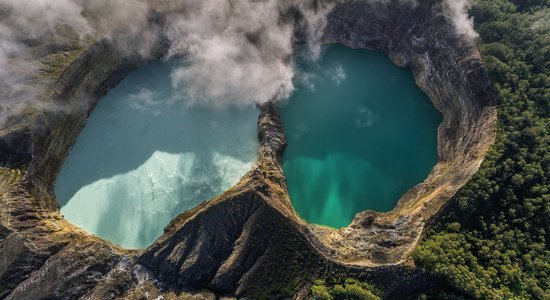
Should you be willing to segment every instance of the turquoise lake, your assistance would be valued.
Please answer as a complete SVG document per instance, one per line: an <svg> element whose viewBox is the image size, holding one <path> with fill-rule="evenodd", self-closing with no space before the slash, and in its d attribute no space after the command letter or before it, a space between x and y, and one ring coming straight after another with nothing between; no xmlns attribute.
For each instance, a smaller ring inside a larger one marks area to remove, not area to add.
<svg viewBox="0 0 550 300"><path fill-rule="evenodd" d="M55 193L65 218L84 229L116 244L133 249L147 247L162 234L164 227L177 215L220 194L239 181L255 162L258 143L256 125L259 111L254 105L220 108L190 105L181 89L173 89L170 75L177 64L173 62L153 62L131 73L101 100L87 122L65 162L56 183ZM292 202L300 216L310 222L338 228L348 225L356 213L369 209L380 211L390 211L404 192L424 180L437 160L436 129L442 119L429 100L417 87L410 72L393 65L383 53L364 50L353 50L338 45L325 48L323 58L317 63L299 60L300 71L295 80L297 89L291 97L280 104L283 123L289 143L282 161Z"/></svg>
<svg viewBox="0 0 550 300"><path fill-rule="evenodd" d="M282 120L288 140L288 146L284 154L282 162L292 203L300 216L308 222L339 228L349 225L356 213L367 210L386 211L393 209L401 196L408 190L425 179L437 161L437 127L443 119L429 99L416 85L410 71L395 66L384 53L366 50L355 50L340 46L335 45L325 48L322 59L316 64L303 59L299 64L302 70L297 80L298 90L286 101L280 105Z"/></svg>
<svg viewBox="0 0 550 300"><path fill-rule="evenodd" d="M161 235L165 226L177 215L197 205L218 195L239 181L256 160L257 142L256 124L259 111L255 106L245 107L228 107L224 109L192 106L172 88L170 75L176 64L157 62L148 64L131 73L101 100L82 131L63 166L55 187L55 193L61 208L61 212L67 220L96 235L127 248L142 248L148 246Z"/></svg>

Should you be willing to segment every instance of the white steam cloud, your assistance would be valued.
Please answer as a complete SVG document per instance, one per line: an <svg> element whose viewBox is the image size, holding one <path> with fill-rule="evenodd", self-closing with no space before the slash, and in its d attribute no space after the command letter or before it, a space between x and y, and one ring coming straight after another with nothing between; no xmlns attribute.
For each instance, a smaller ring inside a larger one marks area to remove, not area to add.
<svg viewBox="0 0 550 300"><path fill-rule="evenodd" d="M207 101L217 105L229 102L250 103L262 103L275 98L286 98L292 91L293 66L289 63L293 51L292 46L293 29L291 24L279 24L279 12L281 4L276 0L254 2L247 0L227 1L209 0L196 0L186 3L195 9L182 14L170 16L168 22L167 37L174 42L170 50L171 55L185 54L187 65L172 73L172 81L175 86L184 86L193 102Z"/></svg>
<svg viewBox="0 0 550 300"><path fill-rule="evenodd" d="M197 103L220 107L230 103L247 104L287 98L294 89L293 80L296 74L294 59L295 44L298 32L300 40L307 44L310 57L315 60L321 55L320 43L326 24L326 17L336 3L341 3L346 0L321 1L315 0L189 0L185 1L137 0L0 0L0 131L4 126L8 117L18 113L30 106L40 109L61 109L39 99L43 91L38 84L42 57L35 52L36 45L54 43L57 39L84 45L93 40L105 39L110 41L124 54L149 58L152 49L162 38L166 38L170 46L167 56L182 59L183 65L172 73L172 82L175 87L183 89L181 94L191 103ZM466 13L472 4L470 0L442 0L449 16L460 33L475 36L471 20ZM163 22L152 22L155 10L162 11L167 17ZM401 0L413 4L415 0ZM383 2L387 0L367 0Z"/></svg>
<svg viewBox="0 0 550 300"><path fill-rule="evenodd" d="M288 97L294 88L292 81L294 76L293 51L296 30L301 30L313 58L317 58L320 53L320 43L330 6L321 4L314 0L190 0L183 3L178 1L134 0L0 0L0 130L6 121L7 117L21 111L30 104L41 109L54 109L52 105L38 102L42 90L37 87L36 73L40 68L40 58L31 53L37 44L54 40L59 37L70 38L77 43L106 38L124 54L137 54L147 58L162 36L166 37L171 45L168 56L182 58L185 64L172 73L173 86L182 88L182 92L191 103L205 103L209 105L222 106L228 103L265 103L266 101ZM166 21L158 25L151 21L153 8L159 8L167 12Z"/></svg>
<svg viewBox="0 0 550 300"><path fill-rule="evenodd" d="M260 103L288 97L294 89L292 80L295 74L293 62L294 23L290 20L285 20L285 15L297 9L306 17L307 24L306 35L313 56L318 58L320 50L320 40L324 26L325 15L329 10L328 6L314 11L307 1L290 1L268 0L261 1L239 0L228 1L224 0L192 0L186 2L187 10L182 13L173 14L168 17L166 35L173 42L170 52L171 56L185 55L186 65L171 74L174 86L183 86L192 103L208 103L218 107L230 103Z"/></svg>
<svg viewBox="0 0 550 300"><path fill-rule="evenodd" d="M472 6L474 2L473 0L445 0L444 3L447 10L447 13L452 20L456 30L460 33L468 36L474 38L478 36L477 32L474 29L474 21L472 17L470 17L468 13Z"/></svg>
<svg viewBox="0 0 550 300"><path fill-rule="evenodd" d="M45 39L55 34L55 28L63 25L71 27L80 32L85 32L88 28L81 18L73 19L69 16L77 14L81 9L77 4L70 0L52 1L12 1L0 0L0 129L9 116L23 110L28 102L37 97L40 90L32 82L31 76L37 71L37 67L33 60L32 54L28 53L29 46L35 40Z"/></svg>
<svg viewBox="0 0 550 300"><path fill-rule="evenodd" d="M44 54L34 49L44 43L58 44L71 41L77 45L90 38L111 40L120 50L130 54L148 55L148 51L158 37L154 27L148 21L149 8L144 0L97 0L91 1L79 0L0 0L0 129L4 128L9 117L20 113L27 108L42 110L64 110L62 106L38 100L43 91L39 72L42 66L40 60ZM131 47L138 39L140 47Z"/></svg>

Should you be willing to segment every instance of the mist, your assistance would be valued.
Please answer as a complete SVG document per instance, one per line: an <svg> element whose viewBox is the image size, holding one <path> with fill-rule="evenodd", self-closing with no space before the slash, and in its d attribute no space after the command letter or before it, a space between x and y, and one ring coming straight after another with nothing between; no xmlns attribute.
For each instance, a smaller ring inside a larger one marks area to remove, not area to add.
<svg viewBox="0 0 550 300"><path fill-rule="evenodd" d="M346 0L325 1L309 0L188 0L183 3L176 1L142 0L0 0L0 129L4 127L9 116L15 115L30 107L39 110L64 110L61 106L40 100L44 88L36 78L42 62L31 49L34 45L60 38L71 39L76 43L86 44L91 40L109 40L123 55L138 55L146 59L151 58L151 49L163 39L168 41L169 47L166 59L179 59L182 67L175 69L171 77L172 84L191 105L206 105L214 107L223 107L229 104L248 105L287 98L294 90L293 80L297 73L294 59L297 37L306 45L308 57L315 61L321 54L321 40L326 24L326 17L336 3L341 3ZM475 36L471 19L467 13L472 4L470 0L443 0L448 15L460 33ZM152 16L159 6L167 13L163 22L154 22ZM401 0L411 4L413 0ZM387 0L366 0L382 2Z"/></svg>
<svg viewBox="0 0 550 300"><path fill-rule="evenodd" d="M4 128L10 117L21 113L26 110L51 111L66 111L66 106L41 99L45 86L40 70L44 67L41 60L44 54L39 51L34 51L34 47L50 43L56 44L58 40L70 40L77 46L92 40L109 40L124 54L138 54L145 57L149 55L149 50L158 40L158 29L147 20L150 10L146 2L141 0L96 0L92 1L80 0L0 0L0 130ZM140 47L132 47L137 43Z"/></svg>
<svg viewBox="0 0 550 300"><path fill-rule="evenodd" d="M231 1L209 0L193 0L186 2L185 12L169 15L167 19L166 35L172 43L168 56L185 56L185 65L172 74L173 86L184 88L191 103L208 104L218 107L231 103L244 104L260 104L268 101L287 98L294 90L293 81L295 70L293 59L296 26L295 20L287 15L298 12L302 15L305 22L305 35L311 56L317 58L320 52L320 41L324 27L325 16L330 10L330 6L314 8L313 1L285 1L271 0L261 1L239 0Z"/></svg>
<svg viewBox="0 0 550 300"><path fill-rule="evenodd" d="M478 35L474 28L473 18L469 16L468 12L474 4L474 0L445 0L444 3L447 10L447 14L451 19L457 31L461 34L467 35L472 38L476 38Z"/></svg>
<svg viewBox="0 0 550 300"><path fill-rule="evenodd" d="M188 103L221 107L230 104L256 104L288 97L294 89L292 80L295 72L293 56L297 25L302 30L312 58L318 58L320 54L320 42L330 5L323 5L314 0L257 1L243 0L191 0L184 3L164 3L170 7L162 26L151 21L152 9L147 0L26 0L0 0L0 127L5 124L8 116L16 114L30 106L43 110L63 108L39 100L43 89L35 78L41 65L40 58L32 55L32 45L60 37L71 38L77 43L93 40L108 40L123 54L150 58L151 50L159 41L161 37L168 39L170 45L167 58L176 58L182 60L182 67L175 70L172 75L172 85L182 90L181 96L186 98Z"/></svg>
<svg viewBox="0 0 550 300"><path fill-rule="evenodd" d="M291 62L293 29L291 24L279 23L281 4L276 0L257 2L245 0L230 1L207 0L194 0L187 3L192 9L180 14L168 16L167 36L173 43L169 51L171 56L184 54L186 65L172 73L173 86L184 87L193 103L205 101L218 106L227 102L246 103L262 103L274 98L286 98L292 91L293 66Z"/></svg>

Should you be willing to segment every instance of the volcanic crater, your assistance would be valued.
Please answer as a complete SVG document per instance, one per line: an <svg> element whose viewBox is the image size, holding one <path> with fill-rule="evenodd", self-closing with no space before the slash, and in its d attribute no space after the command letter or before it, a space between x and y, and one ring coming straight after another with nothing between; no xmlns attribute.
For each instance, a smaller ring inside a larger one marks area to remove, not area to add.
<svg viewBox="0 0 550 300"><path fill-rule="evenodd" d="M444 12L443 4L433 1L420 1L415 5L394 1L382 2L350 1L337 4L329 15L322 43L385 51L394 64L411 70L418 86L426 93L444 119L438 130L438 163L426 179L403 195L394 209L388 212L367 211L357 214L350 225L339 230L307 223L296 214L289 197L280 160L287 144L277 105L273 103L262 104L258 124L258 161L236 185L217 197L177 216L165 229L163 235L145 250L123 249L88 233L66 221L61 215L53 191L54 184L64 160L98 101L128 73L145 63L138 58L121 55L108 41L93 41L83 48L66 41L35 46L50 53L65 53L62 71L51 73L43 79L48 87L43 100L62 103L70 107L70 113L30 111L10 121L10 126L0 132L0 153L3 158L0 173L0 256L0 296L9 299L29 299L45 295L56 298L98 298L105 299L165 296L210 298L215 294L254 298L290 287L292 296L310 280L329 270L337 269L376 274L377 281L393 280L384 292L389 296L407 292L406 278L416 274L408 256L418 243L431 220L435 219L451 198L476 172L495 139L496 125L496 107L490 91L488 78L473 38L458 32ZM164 57L168 47L161 42L155 49L156 57ZM163 8L159 5L154 15L162 22Z"/></svg>

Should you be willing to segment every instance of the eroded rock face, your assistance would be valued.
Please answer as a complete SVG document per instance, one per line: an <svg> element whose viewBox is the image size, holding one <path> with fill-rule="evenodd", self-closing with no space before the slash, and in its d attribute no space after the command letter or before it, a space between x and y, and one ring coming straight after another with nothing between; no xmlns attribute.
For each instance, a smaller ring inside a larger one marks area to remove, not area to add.
<svg viewBox="0 0 550 300"><path fill-rule="evenodd" d="M470 37L456 34L453 26L442 12L442 4L435 1L424 1L414 5L398 3L365 5L361 2L337 6L330 16L324 38L326 43L339 43L352 48L365 48L385 51L395 64L412 70L417 84L430 98L435 107L440 111L444 119L438 130L438 162L426 180L409 191L401 198L396 208L388 213L364 212L357 215L350 226L339 231L316 227L310 227L308 238L324 249L327 255L338 261L355 265L377 265L401 263L406 259L420 238L426 222L436 215L450 198L478 169L486 152L494 142L496 123L496 108L489 90L489 81L474 42Z"/></svg>
<svg viewBox="0 0 550 300"><path fill-rule="evenodd" d="M476 172L495 136L496 111L488 89L488 79L473 40L458 34L442 12L441 4L433 1L422 1L415 6L396 2L358 1L337 5L329 17L324 39L325 43L340 43L349 47L385 50L395 64L411 69L420 88L425 91L444 118L438 134L439 162L427 179L405 194L393 211L386 213L369 211L358 214L350 226L339 230L306 224L296 215L289 198L279 158L287 144L276 106L270 103L262 107L258 122L259 160L236 186L212 200L175 218L166 228L163 236L147 249L138 252L121 249L83 231L64 220L52 192L53 184L65 157L98 99L141 62L136 58L124 58L104 41L87 46L56 80L51 81L45 99L66 103L70 113L38 113L25 117L0 133L0 152L2 156L0 174L0 298L17 299L34 299L39 297L100 299L125 298L155 298L212 299L214 293L240 297L281 296L293 297L305 283L334 269L368 273L376 281L385 283L387 293L393 295L410 292L410 288L421 287L421 280L412 285L405 279L418 273L402 265L419 240L428 221L435 217L449 199ZM161 57L167 47L159 46L157 55Z"/></svg>

